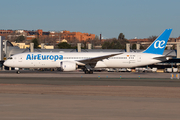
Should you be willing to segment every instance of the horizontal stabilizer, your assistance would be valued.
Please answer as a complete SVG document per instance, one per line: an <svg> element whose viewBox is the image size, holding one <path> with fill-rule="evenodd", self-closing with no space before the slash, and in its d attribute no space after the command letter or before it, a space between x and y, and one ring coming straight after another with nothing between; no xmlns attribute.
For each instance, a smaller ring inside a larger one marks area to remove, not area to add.
<svg viewBox="0 0 180 120"><path fill-rule="evenodd" d="M161 59L166 58L168 60L173 58L174 57L176 56L159 56L157 57L152 58L155 59Z"/></svg>

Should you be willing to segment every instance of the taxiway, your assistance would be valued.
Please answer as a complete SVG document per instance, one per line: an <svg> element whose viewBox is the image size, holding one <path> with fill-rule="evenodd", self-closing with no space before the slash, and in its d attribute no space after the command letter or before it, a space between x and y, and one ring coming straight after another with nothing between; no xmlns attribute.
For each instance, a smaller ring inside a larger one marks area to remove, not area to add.
<svg viewBox="0 0 180 120"><path fill-rule="evenodd" d="M122 119L129 120L133 119L136 120L148 120L153 119L166 120L170 119L177 120L180 118L179 110L180 104L180 80L176 79L170 79L171 73L110 73L106 72L96 73L92 75L86 75L81 72L69 72L65 73L61 72L41 72L29 71L31 72L24 71L20 74L17 74L12 71L0 71L0 115L2 120L22 120L26 119L33 120L37 119L41 120L58 119L68 120L75 119L84 119L91 120L89 119L100 120L117 120Z"/></svg>

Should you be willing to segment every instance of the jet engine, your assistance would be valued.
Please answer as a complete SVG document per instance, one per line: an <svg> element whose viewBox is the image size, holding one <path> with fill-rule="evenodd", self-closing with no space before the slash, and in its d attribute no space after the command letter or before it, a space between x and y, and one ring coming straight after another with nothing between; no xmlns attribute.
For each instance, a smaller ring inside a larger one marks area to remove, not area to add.
<svg viewBox="0 0 180 120"><path fill-rule="evenodd" d="M76 64L76 63L69 61L64 61L60 63L61 70L64 71L75 71L77 67Z"/></svg>

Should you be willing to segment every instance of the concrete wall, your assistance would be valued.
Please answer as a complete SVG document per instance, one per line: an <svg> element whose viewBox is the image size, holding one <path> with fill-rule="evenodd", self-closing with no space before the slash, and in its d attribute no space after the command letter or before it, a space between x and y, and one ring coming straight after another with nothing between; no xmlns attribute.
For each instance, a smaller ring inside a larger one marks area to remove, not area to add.
<svg viewBox="0 0 180 120"><path fill-rule="evenodd" d="M81 43L77 43L77 46L78 52L81 52Z"/></svg>
<svg viewBox="0 0 180 120"><path fill-rule="evenodd" d="M140 50L140 44L138 42L136 45L136 49L139 50Z"/></svg>
<svg viewBox="0 0 180 120"><path fill-rule="evenodd" d="M3 61L4 59L3 45L4 47L3 43L3 40L6 38L2 36L0 36L0 61Z"/></svg>
<svg viewBox="0 0 180 120"><path fill-rule="evenodd" d="M88 44L88 49L92 49L92 44Z"/></svg>
<svg viewBox="0 0 180 120"><path fill-rule="evenodd" d="M130 43L126 43L126 52L130 52Z"/></svg>
<svg viewBox="0 0 180 120"><path fill-rule="evenodd" d="M34 52L34 43L30 43L30 51L33 52Z"/></svg>
<svg viewBox="0 0 180 120"><path fill-rule="evenodd" d="M177 43L177 58L180 58L180 43Z"/></svg>
<svg viewBox="0 0 180 120"><path fill-rule="evenodd" d="M41 43L41 49L45 49L44 44L45 43Z"/></svg>

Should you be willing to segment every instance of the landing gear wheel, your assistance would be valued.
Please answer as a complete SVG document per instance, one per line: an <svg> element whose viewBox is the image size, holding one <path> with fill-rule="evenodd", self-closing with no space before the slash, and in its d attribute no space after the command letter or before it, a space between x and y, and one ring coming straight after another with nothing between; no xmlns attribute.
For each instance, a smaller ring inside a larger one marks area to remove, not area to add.
<svg viewBox="0 0 180 120"><path fill-rule="evenodd" d="M17 74L21 74L20 73L19 69L18 71L16 71Z"/></svg>
<svg viewBox="0 0 180 120"><path fill-rule="evenodd" d="M93 74L93 70L87 71L89 70L85 70L84 73L87 74Z"/></svg>
<svg viewBox="0 0 180 120"><path fill-rule="evenodd" d="M93 70L91 70L90 69L89 74L93 74Z"/></svg>
<svg viewBox="0 0 180 120"><path fill-rule="evenodd" d="M90 72L87 70L85 70L84 73L87 74Z"/></svg>

